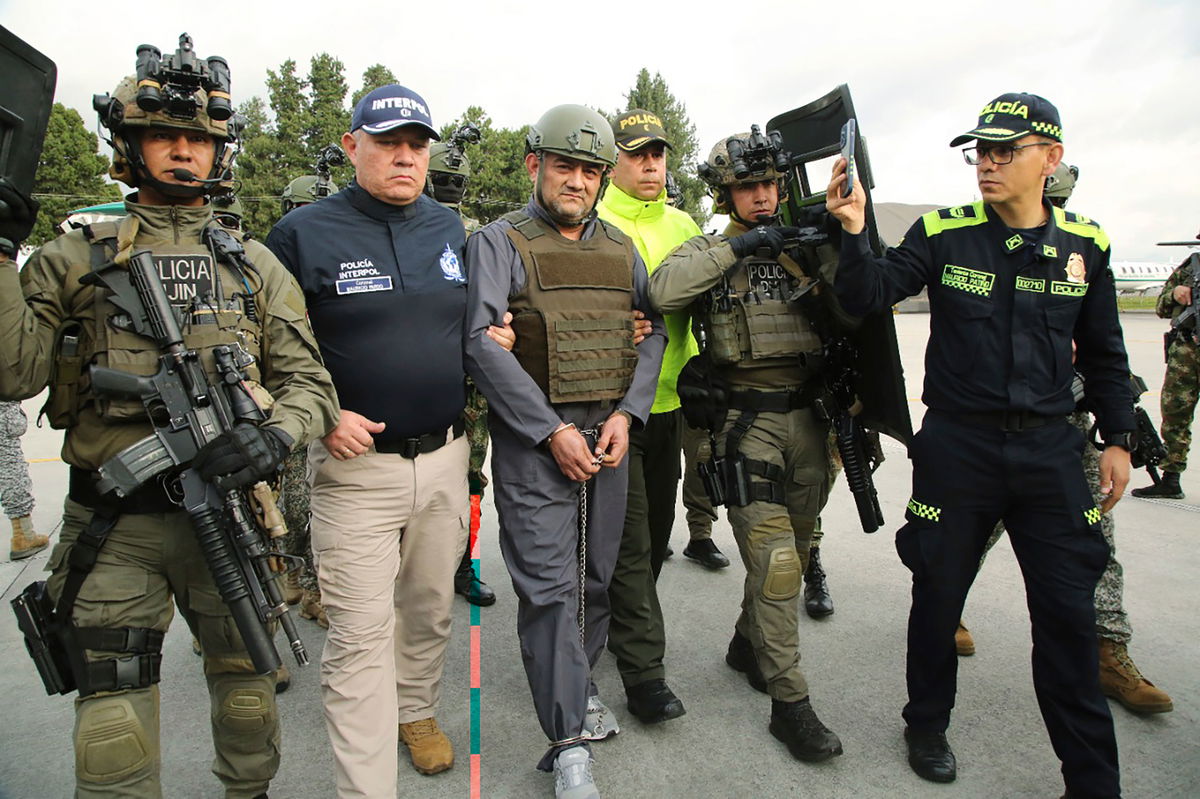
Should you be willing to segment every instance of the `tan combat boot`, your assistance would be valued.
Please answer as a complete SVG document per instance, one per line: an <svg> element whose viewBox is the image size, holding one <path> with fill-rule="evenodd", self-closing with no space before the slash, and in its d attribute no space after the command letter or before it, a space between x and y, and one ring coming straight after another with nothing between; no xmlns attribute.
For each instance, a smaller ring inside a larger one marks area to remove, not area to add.
<svg viewBox="0 0 1200 799"><path fill-rule="evenodd" d="M303 595L300 601L300 616L305 619L314 620L320 626L325 629L329 629L329 621L326 612L321 603L320 591L303 590Z"/></svg>
<svg viewBox="0 0 1200 799"><path fill-rule="evenodd" d="M34 530L30 515L11 519L13 530L10 555L11 560L27 558L46 548L49 542L48 536L37 534Z"/></svg>
<svg viewBox="0 0 1200 799"><path fill-rule="evenodd" d="M283 597L287 605L295 605L301 601L304 593L298 582L297 572L293 571L289 571L286 575L283 590Z"/></svg>
<svg viewBox="0 0 1200 799"><path fill-rule="evenodd" d="M1129 655L1125 644L1100 637L1099 651L1100 683L1104 694L1116 700L1127 709L1136 713L1159 713L1173 711L1173 703L1170 696L1143 677Z"/></svg>
<svg viewBox="0 0 1200 799"><path fill-rule="evenodd" d="M454 762L453 748L449 740L440 730L435 718L431 717L413 722L399 724L399 734L403 743L408 747L414 768L422 774L431 775L450 769Z"/></svg>
<svg viewBox="0 0 1200 799"><path fill-rule="evenodd" d="M962 656L972 656L975 652L975 644L972 636L970 632L960 620L955 635L955 644L957 655Z"/></svg>

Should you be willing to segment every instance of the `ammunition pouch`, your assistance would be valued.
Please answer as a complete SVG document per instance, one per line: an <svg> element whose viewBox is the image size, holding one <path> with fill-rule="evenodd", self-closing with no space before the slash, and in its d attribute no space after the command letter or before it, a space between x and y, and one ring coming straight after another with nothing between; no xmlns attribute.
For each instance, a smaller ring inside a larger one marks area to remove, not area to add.
<svg viewBox="0 0 1200 799"><path fill-rule="evenodd" d="M56 334L51 369L48 398L39 413L39 418L44 415L53 429L67 429L78 421L80 379L83 375L86 351L90 346L82 340L85 329L79 320L70 319L62 324Z"/></svg>

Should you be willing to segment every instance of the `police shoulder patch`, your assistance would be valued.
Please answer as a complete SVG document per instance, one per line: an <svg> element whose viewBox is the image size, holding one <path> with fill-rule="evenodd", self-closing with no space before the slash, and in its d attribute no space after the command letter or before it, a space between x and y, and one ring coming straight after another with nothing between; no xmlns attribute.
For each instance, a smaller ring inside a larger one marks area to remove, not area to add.
<svg viewBox="0 0 1200 799"><path fill-rule="evenodd" d="M923 225L927 236L933 236L948 230L979 225L986 222L986 216L981 201L967 205L945 208L929 212L922 216Z"/></svg>
<svg viewBox="0 0 1200 799"><path fill-rule="evenodd" d="M1096 221L1084 215L1054 207L1053 212L1056 224L1065 232L1092 240L1103 252L1108 249L1111 243L1107 234Z"/></svg>

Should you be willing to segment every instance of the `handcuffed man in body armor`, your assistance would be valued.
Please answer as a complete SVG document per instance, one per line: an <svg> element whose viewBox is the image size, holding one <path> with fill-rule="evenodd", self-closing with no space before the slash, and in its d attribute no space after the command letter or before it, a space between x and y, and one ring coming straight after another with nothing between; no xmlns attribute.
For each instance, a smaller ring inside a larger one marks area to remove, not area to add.
<svg viewBox="0 0 1200 799"><path fill-rule="evenodd" d="M799 759L818 762L843 753L839 738L819 721L810 704L808 687L799 666L798 615L801 584L814 526L829 491L827 441L829 426L814 409L822 360L822 329L831 324L847 325L824 278L801 267L784 241L799 231L780 227L775 221L783 195L787 158L777 139L755 130L721 140L699 171L713 193L716 210L732 217L723 235L697 236L679 247L651 274L651 299L661 313L690 312L701 352L681 373L678 391L690 424L713 431L713 449L705 469L714 505L725 504L747 574L741 613L725 661L746 675L751 686L772 696L770 731Z"/></svg>
<svg viewBox="0 0 1200 799"><path fill-rule="evenodd" d="M70 668L69 679L78 686L75 733L77 797L160 797L158 682L162 641L176 604L203 648L204 668L212 703L213 769L229 798L263 797L280 762L279 729L272 673L254 665L230 610L219 594L190 520L177 503L178 483L154 480L120 498L97 483L102 465L111 467L116 455L154 432L141 399L102 395L91 367L154 375L161 354L155 342L134 330L127 301L99 277L146 264L146 249L180 324L184 349L195 351L211 385L219 385L221 354L251 356L245 375L269 391L274 401L262 426L242 422L197 454L189 467L207 483L229 492L272 474L289 449L322 433L337 421L336 397L305 318L304 299L292 277L262 245L238 239L213 222L207 192L227 178L232 155L228 71L222 59L210 59L205 82L173 84L167 69L145 68L148 45L139 49L139 74L94 101L115 153L111 175L137 190L126 199L127 217L118 223L95 224L63 235L34 253L23 272L0 266L0 396L22 399L51 387L46 410L52 426L66 430L62 457L70 466L70 484L60 540L50 557L47 589ZM194 57L184 39L173 58Z"/></svg>
<svg viewBox="0 0 1200 799"><path fill-rule="evenodd" d="M587 742L616 732L611 713L600 702L590 674L604 647L608 623L608 588L620 543L626 500L628 428L643 425L651 408L665 342L661 318L650 311L645 265L631 241L616 228L594 217L603 175L617 161L611 126L603 116L583 106L563 105L548 110L527 134L526 168L534 182L533 197L524 209L502 217L471 236L467 246L469 289L465 347L468 372L488 399L494 455L492 463L502 551L518 597L518 636L537 715L550 744L538 767L556 774L556 796L582 799L598 797L591 775ZM508 354L485 333L511 309L517 343ZM648 315L652 331L635 350L631 312L637 308Z"/></svg>

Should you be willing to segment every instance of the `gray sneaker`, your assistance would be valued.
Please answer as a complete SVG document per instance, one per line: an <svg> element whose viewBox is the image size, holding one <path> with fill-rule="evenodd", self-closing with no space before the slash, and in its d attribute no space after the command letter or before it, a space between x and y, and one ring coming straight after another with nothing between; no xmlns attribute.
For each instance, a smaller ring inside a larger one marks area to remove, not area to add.
<svg viewBox="0 0 1200 799"><path fill-rule="evenodd" d="M588 751L582 745L561 751L554 761L555 791L556 799L600 799L600 795L594 783L591 771L592 760Z"/></svg>
<svg viewBox="0 0 1200 799"><path fill-rule="evenodd" d="M586 715L583 729L581 735L591 741L602 741L619 733L620 729L618 721L610 709L596 696L590 696L588 699Z"/></svg>

